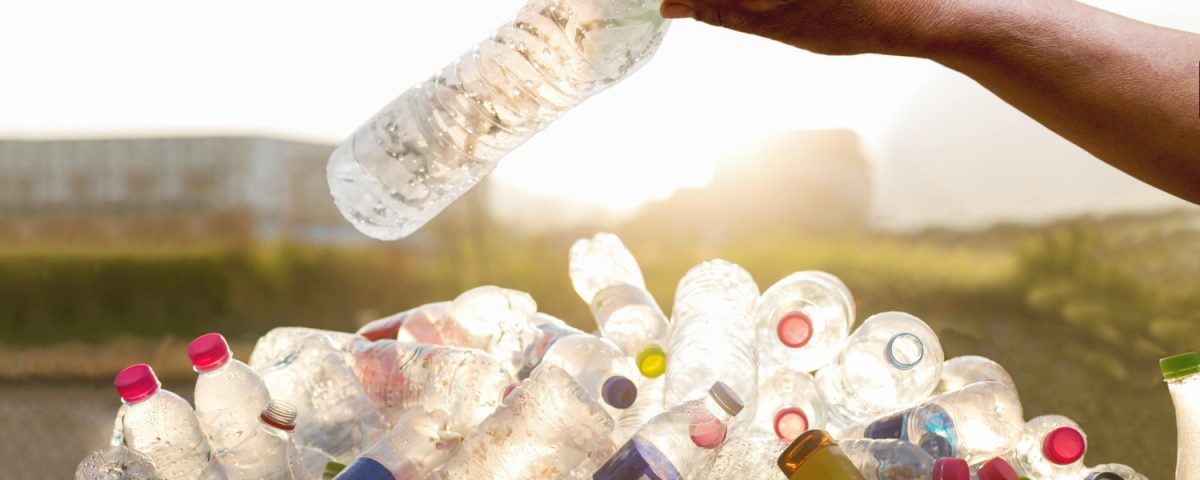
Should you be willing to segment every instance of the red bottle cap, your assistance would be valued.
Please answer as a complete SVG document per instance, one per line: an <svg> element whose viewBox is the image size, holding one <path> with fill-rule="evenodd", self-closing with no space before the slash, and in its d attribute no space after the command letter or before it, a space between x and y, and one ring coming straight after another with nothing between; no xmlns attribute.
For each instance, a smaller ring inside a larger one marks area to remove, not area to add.
<svg viewBox="0 0 1200 480"><path fill-rule="evenodd" d="M196 371L201 372L209 371L224 365L231 357L230 349L224 337L218 333L209 333L198 337L191 342L187 349L187 353Z"/></svg>
<svg viewBox="0 0 1200 480"><path fill-rule="evenodd" d="M978 472L978 478L981 480L1019 480L1018 475L1008 462L1000 458L994 458L983 465Z"/></svg>
<svg viewBox="0 0 1200 480"><path fill-rule="evenodd" d="M773 425L774 431L779 438L790 442L809 429L809 424L807 416L801 408L789 407L780 410L775 414Z"/></svg>
<svg viewBox="0 0 1200 480"><path fill-rule="evenodd" d="M777 327L777 336L781 343L790 348L799 348L804 346L811 340L813 333L812 321L804 312L794 311L786 314L779 321Z"/></svg>
<svg viewBox="0 0 1200 480"><path fill-rule="evenodd" d="M1082 458L1086 449L1086 441L1081 432L1072 427L1064 426L1056 429L1047 434L1044 438L1042 450L1045 458L1058 465L1069 465Z"/></svg>
<svg viewBox="0 0 1200 480"><path fill-rule="evenodd" d="M969 466L964 459L951 457L947 457L938 459L934 466L933 475L933 480L970 480L970 471Z"/></svg>
<svg viewBox="0 0 1200 480"><path fill-rule="evenodd" d="M160 389L161 385L151 367L146 364L136 364L126 368L117 374L114 381L114 386L124 402L132 404L145 399L153 395Z"/></svg>

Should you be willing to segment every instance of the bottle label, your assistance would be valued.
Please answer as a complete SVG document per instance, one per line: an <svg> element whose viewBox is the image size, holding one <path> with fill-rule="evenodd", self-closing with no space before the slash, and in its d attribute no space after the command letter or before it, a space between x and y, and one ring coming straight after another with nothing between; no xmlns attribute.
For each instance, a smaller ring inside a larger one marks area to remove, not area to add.
<svg viewBox="0 0 1200 480"><path fill-rule="evenodd" d="M678 471L662 453L649 442L636 436L627 443L592 476L593 480L682 480L682 476Z"/></svg>
<svg viewBox="0 0 1200 480"><path fill-rule="evenodd" d="M334 480L395 480L395 478L388 469L378 462L372 459L364 457L360 457L338 475Z"/></svg>

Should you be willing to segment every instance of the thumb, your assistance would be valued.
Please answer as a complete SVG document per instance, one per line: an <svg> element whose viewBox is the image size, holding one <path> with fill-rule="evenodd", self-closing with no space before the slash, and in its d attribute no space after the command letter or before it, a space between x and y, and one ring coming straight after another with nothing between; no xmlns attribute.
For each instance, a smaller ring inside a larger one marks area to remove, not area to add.
<svg viewBox="0 0 1200 480"><path fill-rule="evenodd" d="M660 7L660 15L664 18L668 19L685 18L694 18L696 14L694 2L691 0L665 0Z"/></svg>
<svg viewBox="0 0 1200 480"><path fill-rule="evenodd" d="M730 26L728 12L723 12L725 2L718 0L664 0L659 13L665 18L692 18L701 22L717 26Z"/></svg>

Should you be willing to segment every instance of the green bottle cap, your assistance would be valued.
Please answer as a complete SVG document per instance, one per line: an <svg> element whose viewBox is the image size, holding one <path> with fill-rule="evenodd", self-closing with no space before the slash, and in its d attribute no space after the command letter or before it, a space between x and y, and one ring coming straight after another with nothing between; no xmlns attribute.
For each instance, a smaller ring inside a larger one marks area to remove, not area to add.
<svg viewBox="0 0 1200 480"><path fill-rule="evenodd" d="M1200 355L1195 352L1189 352L1166 357L1160 360L1160 369L1165 380L1171 380L1176 379L1190 375L1200 373Z"/></svg>
<svg viewBox="0 0 1200 480"><path fill-rule="evenodd" d="M331 461L326 464L324 472L322 476L323 479L333 479L345 469L346 465L339 463L335 461Z"/></svg>

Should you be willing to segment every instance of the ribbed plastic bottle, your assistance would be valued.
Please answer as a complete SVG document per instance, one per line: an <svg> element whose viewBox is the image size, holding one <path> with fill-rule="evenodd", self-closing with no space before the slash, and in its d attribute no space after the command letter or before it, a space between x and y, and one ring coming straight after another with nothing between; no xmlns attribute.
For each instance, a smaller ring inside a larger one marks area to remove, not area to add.
<svg viewBox="0 0 1200 480"><path fill-rule="evenodd" d="M934 393L938 394L962 388L970 384L985 381L994 381L1004 383L1014 392L1018 392L1016 385L1008 372L998 363L985 357L969 355L952 358L946 361L943 366L940 382Z"/></svg>
<svg viewBox="0 0 1200 480"><path fill-rule="evenodd" d="M1148 477L1137 472L1132 468L1126 465L1120 464L1102 464L1087 469L1087 475L1083 480L1148 480ZM1179 479L1184 477L1175 477Z"/></svg>
<svg viewBox="0 0 1200 480"><path fill-rule="evenodd" d="M450 301L426 304L376 320L370 322L359 329L356 334L370 340L389 339L398 339L417 343L436 344L444 344L438 328L449 313ZM402 327L411 338L400 337Z"/></svg>
<svg viewBox="0 0 1200 480"><path fill-rule="evenodd" d="M1177 424L1177 446L1178 450L1175 479L1200 479L1200 356L1195 351L1164 358L1160 362L1160 368L1174 404Z"/></svg>
<svg viewBox="0 0 1200 480"><path fill-rule="evenodd" d="M542 359L541 365L551 364L560 367L569 374L588 392L592 399L601 402L610 415L616 418L621 412L634 404L638 394L628 359L616 345L605 339L590 334L566 336L553 344Z"/></svg>
<svg viewBox="0 0 1200 480"><path fill-rule="evenodd" d="M431 473L428 480L509 480L539 478L558 478L568 473L584 460L598 446L608 441L614 421L565 371L553 365L541 365L510 394L493 414L485 419L443 466Z"/></svg>
<svg viewBox="0 0 1200 480"><path fill-rule="evenodd" d="M666 366L665 343L669 328L668 320L655 300L646 289L643 276L635 259L615 234L600 233L589 239L578 240L572 247L570 253L570 274L575 290L587 303L602 335L615 343L629 356L635 359L638 370L649 379L663 374Z"/></svg>
<svg viewBox="0 0 1200 480"><path fill-rule="evenodd" d="M828 423L830 431L839 433L856 424L914 405L930 395L940 378L944 355L939 340L933 331L917 317L901 312L885 312L870 317L849 337L845 347L831 364L817 373L816 379L830 412Z"/></svg>
<svg viewBox="0 0 1200 480"><path fill-rule="evenodd" d="M151 367L145 364L135 364L121 371L114 380L114 385L123 402L117 421L121 426L121 435L125 446L143 454L151 459L159 476L169 479L225 479L225 475L192 408L187 401L172 392L161 389L161 385Z"/></svg>
<svg viewBox="0 0 1200 480"><path fill-rule="evenodd" d="M353 458L388 431L387 423L358 380L352 367L350 355L346 350L360 337L350 334L299 328L275 328L260 338L251 357L250 365L260 373L272 399L284 401L296 407L303 424L293 432L293 439L299 445L320 449L343 463Z"/></svg>
<svg viewBox="0 0 1200 480"><path fill-rule="evenodd" d="M449 319L462 336L462 341L447 342L446 345L463 346L483 350L499 359L510 374L515 376L525 364L524 353L539 337L539 332L533 320L537 307L536 302L528 293L492 286L482 286L466 291L455 298L450 307Z"/></svg>
<svg viewBox="0 0 1200 480"><path fill-rule="evenodd" d="M919 447L900 440L890 439L851 439L837 442L841 449L867 480L970 480L969 464L961 458L945 458L935 459Z"/></svg>
<svg viewBox="0 0 1200 480"><path fill-rule="evenodd" d="M240 437L240 443L232 446L222 458L229 480L307 480L307 475L300 450L294 443L290 435L295 428L296 409L285 402L271 401L260 414L257 425Z"/></svg>
<svg viewBox="0 0 1200 480"><path fill-rule="evenodd" d="M812 479L833 480L864 480L864 476L841 449L833 438L823 430L809 430L795 439L779 456L777 466L789 480L808 480Z"/></svg>
<svg viewBox="0 0 1200 480"><path fill-rule="evenodd" d="M74 476L74 480L150 480L158 478L152 461L145 455L122 445L109 445L90 454L77 466Z"/></svg>
<svg viewBox="0 0 1200 480"><path fill-rule="evenodd" d="M250 366L233 358L227 341L218 333L210 333L197 337L188 345L187 354L198 376L195 385L194 397L197 416L217 455L222 456L232 447L242 442L244 436L254 432L258 427L260 414L270 400L269 392L261 376Z"/></svg>
<svg viewBox="0 0 1200 480"><path fill-rule="evenodd" d="M824 428L827 407L817 388L816 382L809 373L795 372L780 368L772 369L760 369L760 383L758 387L758 410L753 421L752 431L757 436L766 436L778 438L789 443L807 430Z"/></svg>
<svg viewBox="0 0 1200 480"><path fill-rule="evenodd" d="M1078 424L1066 417L1055 415L1046 415L1031 419L1026 423L1022 437L1014 449L1004 457L1019 474L1042 480L1059 480L1078 479L1084 476L1083 458L1087 448L1086 437Z"/></svg>
<svg viewBox="0 0 1200 480"><path fill-rule="evenodd" d="M368 396L391 425L410 409L419 407L447 410L453 417L453 429L462 432L470 432L498 406L506 389L515 382L498 359L474 349L405 343L394 340L381 340L373 342L360 339L350 346L354 375Z"/></svg>
<svg viewBox="0 0 1200 480"><path fill-rule="evenodd" d="M704 396L678 405L652 419L645 425L608 460L593 476L594 480L634 480L647 477L663 480L680 480L691 477L693 471L704 464L727 439L729 420L740 412L744 405L733 389L717 381Z"/></svg>
<svg viewBox="0 0 1200 480"><path fill-rule="evenodd" d="M362 232L377 239L395 239L411 234L486 176L501 158L577 104L628 76L651 57L669 25L658 14L660 0L532 0L517 13L516 18L424 83L415 86L391 102L335 150L328 163L327 174L331 193L341 213Z"/></svg>
<svg viewBox="0 0 1200 480"><path fill-rule="evenodd" d="M722 382L732 388L744 401L748 408L739 416L751 420L755 413L757 382L756 354L751 313L759 291L751 275L739 266L722 260L712 260L698 265L689 270L679 282L672 314L673 322L667 356L665 404L669 407L704 396L713 383Z"/></svg>
<svg viewBox="0 0 1200 480"><path fill-rule="evenodd" d="M828 273L817 271L805 271L792 274L769 287L759 299L754 312L759 353L772 357L775 362L796 371L813 372L831 362L843 346L855 320L855 304L849 290L840 279Z"/></svg>
<svg viewBox="0 0 1200 480"><path fill-rule="evenodd" d="M445 461L461 441L461 436L450 429L450 414L442 410L432 410L417 408L406 412L387 435L337 475L337 480L420 480Z"/></svg>
<svg viewBox="0 0 1200 480"><path fill-rule="evenodd" d="M1013 448L1022 437L1024 427L1023 410L1016 393L1003 383L990 381L971 383L963 388L944 393L930 398L918 406L877 420L860 432L850 432L851 437L860 433L867 438L893 438L908 441L917 445L935 458L958 457L973 463L996 457Z"/></svg>

